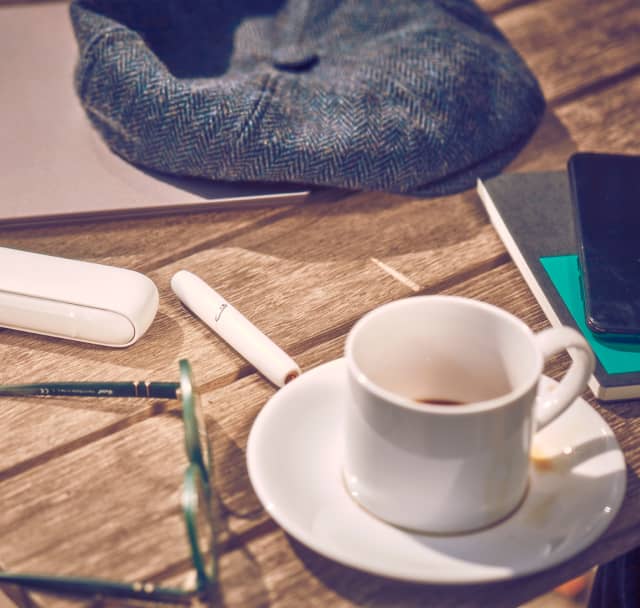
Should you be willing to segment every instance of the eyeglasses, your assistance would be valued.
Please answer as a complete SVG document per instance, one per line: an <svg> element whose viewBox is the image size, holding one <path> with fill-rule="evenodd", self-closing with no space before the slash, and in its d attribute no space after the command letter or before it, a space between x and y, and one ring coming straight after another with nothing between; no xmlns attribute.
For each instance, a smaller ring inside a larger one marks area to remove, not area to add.
<svg viewBox="0 0 640 608"><path fill-rule="evenodd" d="M212 460L210 443L205 420L194 385L189 361L183 359L179 361L180 382L129 382L99 383L85 382L34 384L0 386L0 396L91 397L118 397L176 399L181 400L188 465L184 474L182 497L182 507L192 560L197 576L196 588L192 590L158 586L149 582L124 583L110 580L79 577L61 577L31 574L0 572L0 584L18 585L33 590L69 595L117 597L137 600L167 602L181 602L194 597L205 598L209 596L217 580L214 525L212 506Z"/></svg>

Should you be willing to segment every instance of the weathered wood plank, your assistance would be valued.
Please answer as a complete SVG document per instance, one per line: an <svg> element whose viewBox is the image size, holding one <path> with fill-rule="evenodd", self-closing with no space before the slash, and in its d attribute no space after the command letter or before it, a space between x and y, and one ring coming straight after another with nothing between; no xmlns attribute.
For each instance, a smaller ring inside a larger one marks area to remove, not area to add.
<svg viewBox="0 0 640 608"><path fill-rule="evenodd" d="M6 499L0 527L11 530L3 545L15 566L28 567L47 566L69 571L80 566L134 578L149 576L184 563L184 554L175 548L183 533L180 520L168 505L183 466L180 420L169 414L161 414L0 483L0 491ZM449 598L441 605L463 605L480 597L499 601L499 597L527 599L591 565L595 555L614 555L638 539L630 534L638 504L637 483L633 484L629 503L614 526L615 537L584 557L525 587L507 584L509 594L489 588L462 591L439 588L421 588L418 595L414 586L389 582L345 569L319 557L278 531L262 512L249 485L244 460L246 441L253 419L274 389L254 374L222 388L213 388L204 395L204 408L213 425L217 483L227 520L223 541L232 550L222 558L223 591L239 605L261 605L246 603L267 596L272 604L288 606L313 590L319 606L338 597L341 602L375 603L383 600L399 605ZM511 264L446 290L450 293L483 299L517 313L527 310L524 320L536 329L548 325L515 267ZM344 336L340 336L298 356L304 369L340 355ZM118 539L125 529L132 536L113 564L105 554L91 558L78 543L91 538L104 547L119 547ZM236 585L242 571L237 564L238 555L262 577L247 585ZM74 498L70 492L82 490L82 505L93 505L91 499L97 499L97 506L83 507L84 519L76 521L78 510L69 508ZM157 559L150 559L136 548L143 539L157 549ZM622 444L633 453L632 466L638 471L638 443ZM50 550L62 533L64 538L55 557ZM615 415L607 412L614 427L622 419L617 409ZM113 523L99 526L107 515ZM235 548L247 538L244 549ZM558 363L559 372L566 361ZM56 567L61 555L64 562ZM96 466L86 467L87 460Z"/></svg>
<svg viewBox="0 0 640 608"><path fill-rule="evenodd" d="M470 250L485 237L487 221L479 207L473 192L449 199L422 200L409 197L385 197L378 193L353 195L340 204L330 203L314 204L282 217L278 222L253 225L251 230L231 236L222 244L204 248L148 273L158 286L161 296L159 315L147 335L129 349L115 350L4 330L0 331L0 355L6 362L20 360L20 366L6 365L5 383L24 381L24 369L29 369L30 380L62 371L67 378L116 378L127 370L145 371L152 375L174 373L168 364L183 355L208 361L201 381L208 383L229 373L237 373L245 364L238 359L231 368L216 358L211 344L221 347L224 358L228 358L229 349L185 311L170 289L171 275L181 268L194 270L267 333L286 347L300 345L311 339L321 339L374 305L412 292L409 287L400 283L372 260L410 255L421 261L441 250L453 247L455 251ZM439 281L465 271L484 257L494 258L499 245L494 236L486 233L491 244L485 253L478 250L474 256L454 256L444 268L436 264L424 265L420 282ZM434 219L424 221L425 214L434 213Z"/></svg>
<svg viewBox="0 0 640 608"><path fill-rule="evenodd" d="M426 200L361 193L337 203L318 202L293 212L278 210L276 223L254 216L231 235L225 231L234 221L206 213L200 226L225 228L221 234L213 233L219 244L198 246L191 256L149 272L161 291L160 313L146 336L130 348L116 350L0 329L0 355L5 383L53 380L79 380L176 379L176 360L184 355L192 361L198 380L209 389L227 384L251 372L251 367L182 307L168 286L172 274L181 268L194 269L293 356L336 336L342 335L361 314L384 302L419 291L435 293L507 260L503 246L491 228L474 191L454 197ZM85 423L85 412L50 434L46 448L55 451L110 432L114 428L149 415L149 406L127 402L116 404L107 400L91 406L90 411L115 412L121 417L105 419L98 414ZM136 229L133 224L120 242L115 223L103 249L98 248L96 259L109 261L120 252L131 260L144 251L132 236ZM536 150L547 143L550 151L567 145L563 132L555 141L560 123L551 115L532 146L531 163L541 156ZM14 441L22 447L4 462L9 473L42 453L44 444L26 442L18 431ZM66 247L65 238L76 246L75 254L89 249L95 237L68 238L74 230L60 226L55 246ZM19 407L21 419L12 419L9 426L28 430L34 423L34 415ZM178 222L179 231L196 224L192 216ZM165 218L155 220L170 232L175 227ZM403 283L393 274L396 270L410 281ZM75 410L82 411L83 404L74 404ZM157 251L157 242L147 245Z"/></svg>
<svg viewBox="0 0 640 608"><path fill-rule="evenodd" d="M635 0L612 0L604 3L597 0L566 0L562 2L547 0L525 5L497 16L496 23L522 55L540 81L545 95L551 102L586 89L603 79L616 75L638 64L640 53L640 7Z"/></svg>
<svg viewBox="0 0 640 608"><path fill-rule="evenodd" d="M183 308L168 286L172 275L181 268L195 270L293 356L345 332L360 315L379 304L412 293L411 289L371 260L398 254L407 262L420 268L420 288L455 281L457 273L463 276L485 257L493 259L501 245L486 229L486 222L472 194L447 200L425 201L402 197L387 203L374 195L360 194L346 200L344 205L317 203L274 224L255 225L249 232L238 233L224 246L208 248L150 273L162 293L159 314L148 333L138 343L126 349L111 349L0 329L0 356L4 383L67 380L177 380L177 358L189 357L198 379L208 390L228 384L252 371L250 366L208 329ZM0 423L12 437L3 462L4 475L11 475L46 455L56 454L145 418L152 414L154 406L137 402L104 400L89 404L84 400L55 408L73 414L70 418L59 419L50 413L52 406L17 404ZM39 425L47 441L29 442L29 428ZM432 222L421 221L431 206L438 219ZM331 235L331 256L324 256L328 246L322 234ZM491 242L485 254L478 245L485 237ZM476 248L474 255L461 254L475 249L465 243L470 237ZM446 218L457 227L449 231ZM440 249L445 249L445 256L437 256Z"/></svg>
<svg viewBox="0 0 640 608"><path fill-rule="evenodd" d="M180 500L180 495L186 460L184 452L181 417L168 414L152 418L136 426L33 468L28 472L2 482L3 509L0 515L0 525L3 531L3 560L7 569L57 574L98 576L133 581L146 578L150 573L161 572L169 565L190 560Z"/></svg>
<svg viewBox="0 0 640 608"><path fill-rule="evenodd" d="M547 109L542 121L537 130L522 151L504 171L509 172L515 172L561 170L566 169L566 162L569 156L576 151L576 146L567 129L553 110Z"/></svg>
<svg viewBox="0 0 640 608"><path fill-rule="evenodd" d="M610 535L617 540L610 542L609 535L596 547L554 571L552 575L537 576L514 583L459 589L432 587L421 588L418 595L414 586L387 582L381 579L354 572L325 560L286 536L258 537L247 545L256 559L267 564L274 560L272 566L265 565L261 570L265 573L265 587L277 587L268 594L272 602L286 606L298 599L296 590L303 588L317 597L318 605L346 605L350 602L369 605L413 605L417 601L440 606L491 605L514 606L587 569L603 555L610 557L633 545L638 540L628 536L637 506L637 479L623 510ZM478 297L517 313L526 304L529 312L524 318L535 330L549 325L515 267L511 264L491 273L489 284L486 275L472 280L449 292L470 297ZM557 377L566 367L568 360L567 356L557 359L549 372ZM342 340L336 339L332 348L326 353L329 357L340 355ZM625 449L637 453L637 445L624 445ZM636 454L630 467L638 467L638 458ZM616 431L616 415L609 420ZM279 545L273 538L283 538Z"/></svg>
<svg viewBox="0 0 640 608"><path fill-rule="evenodd" d="M250 229L259 221L282 214L282 209L274 210L248 210L178 214L144 219L138 218L70 223L58 223L44 226L0 228L0 242L2 246L118 266L122 266L143 272L158 265L158 260L178 259L193 249L222 241L230 235Z"/></svg>
<svg viewBox="0 0 640 608"><path fill-rule="evenodd" d="M556 108L556 113L581 151L605 151L614 153L640 154L640 74L613 86Z"/></svg>
<svg viewBox="0 0 640 608"><path fill-rule="evenodd" d="M637 476L632 475L633 485L622 512L611 530L598 544L569 562L548 573L501 584L464 587L416 586L393 582L359 573L330 562L280 532L257 537L248 543L247 549L258 563L264 576L263 585L272 604L287 606L300 600L300 592L310 594L318 605L405 605L476 606L480 605L515 606L550 589L561 582L585 570L603 558L608 559L634 545L638 540L638 534L629 535L639 505ZM489 274L491 284L487 285L487 275L474 279L450 292L460 295L478 297L517 313L527 302L530 312L524 319L536 330L548 325L515 267L511 264ZM638 441L622 446L634 456L630 464L632 469L639 470ZM566 366L568 359L565 355L561 361L556 360L552 375L557 376ZM613 415L602 408L616 432L618 414ZM336 341L332 354L339 355L342 346Z"/></svg>
<svg viewBox="0 0 640 608"><path fill-rule="evenodd" d="M147 335L133 348L114 350L0 330L2 383L51 379L176 379L176 358L188 356L204 389L203 404L212 427L217 485L223 507L222 597L226 606L364 605L513 606L639 543L637 514L640 510L640 436L634 402L596 406L619 438L629 463L628 492L622 511L606 535L586 552L551 572L495 586L451 588L406 585L352 571L320 557L284 534L262 510L250 486L245 465L246 440L256 414L275 389L184 309L169 290L170 275L183 266L201 275L308 369L341 355L346 333L359 315L384 302L415 293L451 293L489 301L517 314L536 330L549 325L490 226L475 193L429 200L370 193L323 192L302 207L215 213L0 231L1 245L125 266L150 274L161 291L160 313ZM110 576L180 578L190 571L175 494L183 466L181 423L165 403L118 400L67 402L12 400L3 402L0 430L5 440L0 451L2 559L10 565L64 572L92 572ZM594 0L541 1L481 0L539 77L551 105L538 132L508 170L562 169L573 150L597 148L637 153L637 110L638 4L631 0L599 3ZM546 373L559 378L569 361L566 355L554 358Z"/></svg>

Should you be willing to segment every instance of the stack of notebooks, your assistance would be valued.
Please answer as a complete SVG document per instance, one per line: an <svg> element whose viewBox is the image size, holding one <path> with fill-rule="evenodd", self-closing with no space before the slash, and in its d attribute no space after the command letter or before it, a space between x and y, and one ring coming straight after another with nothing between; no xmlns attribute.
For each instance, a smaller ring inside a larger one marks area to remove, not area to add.
<svg viewBox="0 0 640 608"><path fill-rule="evenodd" d="M580 330L590 344L596 356L596 369L589 383L589 387L597 398L604 401L640 398L640 344L604 342L596 338L586 326L578 268L577 249L568 177L565 172L545 172L541 173L513 173L478 182L478 192L494 227L524 278L552 325L568 325Z"/></svg>

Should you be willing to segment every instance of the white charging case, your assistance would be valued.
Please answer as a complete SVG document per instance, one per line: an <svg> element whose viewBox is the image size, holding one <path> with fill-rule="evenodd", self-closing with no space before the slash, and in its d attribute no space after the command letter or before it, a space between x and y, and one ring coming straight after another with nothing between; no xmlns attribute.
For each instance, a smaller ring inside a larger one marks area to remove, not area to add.
<svg viewBox="0 0 640 608"><path fill-rule="evenodd" d="M159 300L158 291L153 281L141 273L116 267L0 247L0 326L18 330L113 347L123 347L133 344L145 333L156 315Z"/></svg>

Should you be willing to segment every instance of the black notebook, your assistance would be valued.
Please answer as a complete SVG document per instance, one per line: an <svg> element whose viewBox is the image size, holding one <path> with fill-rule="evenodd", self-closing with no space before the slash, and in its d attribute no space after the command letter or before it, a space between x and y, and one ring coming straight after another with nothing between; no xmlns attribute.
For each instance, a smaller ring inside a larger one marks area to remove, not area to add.
<svg viewBox="0 0 640 608"><path fill-rule="evenodd" d="M585 322L578 268L577 251L568 178L565 172L547 172L543 173L513 173L478 182L478 193L499 236L552 325L569 325L581 331L590 344L596 356L596 369L589 383L590 388L596 397L602 400L616 400L640 397L640 344L606 342L595 337L587 327Z"/></svg>

